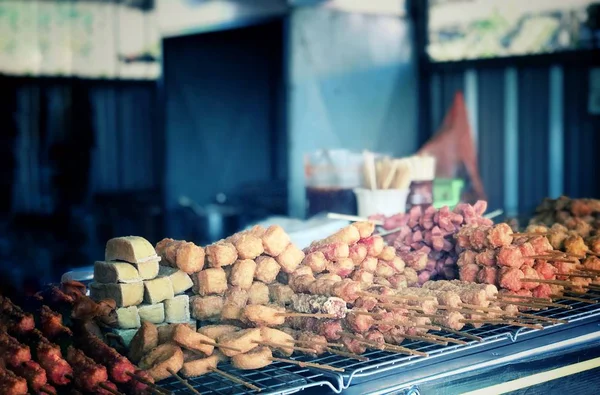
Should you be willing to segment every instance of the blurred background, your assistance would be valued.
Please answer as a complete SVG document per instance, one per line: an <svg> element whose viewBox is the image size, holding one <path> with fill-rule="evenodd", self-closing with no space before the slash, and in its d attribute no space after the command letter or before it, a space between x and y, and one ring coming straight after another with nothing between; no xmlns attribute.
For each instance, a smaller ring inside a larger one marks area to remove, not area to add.
<svg viewBox="0 0 600 395"><path fill-rule="evenodd" d="M0 109L3 121L0 131L0 275L25 288L58 279L65 270L88 265L103 257L103 245L109 237L136 234L155 242L166 236L206 244L270 216L305 218L307 212L305 155L320 150L372 151L398 157L413 154L446 125L450 113L466 114L468 124L455 135L468 134L477 154L476 161L490 209L502 209L507 217L530 215L544 197L600 197L600 179L595 155L600 148L600 55L599 2L588 0L145 0L16 1L4 0L0 2Z"/></svg>

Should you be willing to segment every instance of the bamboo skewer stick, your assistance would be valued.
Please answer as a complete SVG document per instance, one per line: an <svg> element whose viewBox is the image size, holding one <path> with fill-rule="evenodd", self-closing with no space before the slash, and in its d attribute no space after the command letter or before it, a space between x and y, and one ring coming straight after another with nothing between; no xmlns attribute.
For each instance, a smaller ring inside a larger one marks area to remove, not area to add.
<svg viewBox="0 0 600 395"><path fill-rule="evenodd" d="M521 302L504 299L500 299L496 302L503 304L506 304L525 307L536 308L540 309L541 308L554 307L561 308L569 310L572 309L572 306L550 302L543 302L541 301L537 302L533 302L523 301Z"/></svg>
<svg viewBox="0 0 600 395"><path fill-rule="evenodd" d="M541 298L530 296L521 295L509 294L498 294L499 299L520 299L534 301L549 302L553 301L549 298Z"/></svg>
<svg viewBox="0 0 600 395"><path fill-rule="evenodd" d="M575 301L590 304L597 304L597 300L594 300L576 297L561 295L551 295L553 298L558 299L562 299Z"/></svg>
<svg viewBox="0 0 600 395"><path fill-rule="evenodd" d="M213 347L225 349L238 352L242 352L243 351L239 349L234 347L218 344L220 343L213 342L206 340L202 340L198 341L200 344L204 344L213 346ZM198 353L205 354L201 352L200 352ZM190 350L193 352L194 352L194 350Z"/></svg>
<svg viewBox="0 0 600 395"><path fill-rule="evenodd" d="M442 327L442 330L446 332L450 333L467 338L480 342L484 341L481 337L467 333L463 331L460 331L445 327Z"/></svg>
<svg viewBox="0 0 600 395"><path fill-rule="evenodd" d="M412 322L409 326L409 327L414 328L432 330L438 331L442 330L442 327L438 326L430 325L412 324Z"/></svg>
<svg viewBox="0 0 600 395"><path fill-rule="evenodd" d="M566 277L573 277L590 278L594 278L598 277L597 275L580 273L575 273L561 274L557 273L556 276L559 277L561 276Z"/></svg>
<svg viewBox="0 0 600 395"><path fill-rule="evenodd" d="M293 343L308 344L320 346L329 347L344 347L343 343L339 343L321 342L315 341L293 340L290 339L289 342Z"/></svg>
<svg viewBox="0 0 600 395"><path fill-rule="evenodd" d="M529 278L523 278L519 280L522 282L527 282L542 283L560 285L564 286L569 287L573 286L573 284L567 281L559 280L536 279Z"/></svg>
<svg viewBox="0 0 600 395"><path fill-rule="evenodd" d="M478 323L485 324L501 324L506 322L506 320L498 319L462 319L458 321L466 324L480 324Z"/></svg>
<svg viewBox="0 0 600 395"><path fill-rule="evenodd" d="M303 367L311 367L319 369L340 372L346 371L342 368L339 368L328 365L314 363L301 361L295 361L297 360L278 358L274 357L270 357L269 360L276 362L280 362L294 364Z"/></svg>
<svg viewBox="0 0 600 395"><path fill-rule="evenodd" d="M169 391L159 387L146 379L145 378L130 372L126 372L132 379L140 382L146 385L151 388L151 390L155 392L156 393L167 394L171 395L171 391Z"/></svg>
<svg viewBox="0 0 600 395"><path fill-rule="evenodd" d="M531 256L527 256L523 258L527 258L543 260L544 260L552 262L559 262L576 263L574 259L575 258L561 257L554 255L533 255Z"/></svg>
<svg viewBox="0 0 600 395"><path fill-rule="evenodd" d="M398 300L403 301L407 300L422 301L436 301L437 299L432 296L426 296L404 295L381 295L373 293L365 292L360 292L358 296L366 296L373 297L377 299L381 299ZM401 307L403 306L398 306Z"/></svg>
<svg viewBox="0 0 600 395"><path fill-rule="evenodd" d="M445 346L448 345L448 342L435 339L431 337L414 335L405 334L401 335L406 339L425 342L434 344L443 345Z"/></svg>
<svg viewBox="0 0 600 395"><path fill-rule="evenodd" d="M221 370L220 369L211 367L209 370L224 377L229 380L238 384L240 384L252 390L254 390L258 392L261 392L261 388L258 387L239 378Z"/></svg>
<svg viewBox="0 0 600 395"><path fill-rule="evenodd" d="M422 307L418 306L410 306L401 304L389 303L378 303L377 306L380 307L387 309L397 309L399 308L407 310L411 310L422 311L423 309Z"/></svg>
<svg viewBox="0 0 600 395"><path fill-rule="evenodd" d="M180 382L184 385L193 393L197 395L203 395L198 391L192 386L191 386L187 380L177 374L173 369L167 367L167 371Z"/></svg>
<svg viewBox="0 0 600 395"><path fill-rule="evenodd" d="M350 310L349 312L358 315L362 315L375 317L379 317L384 313L379 313L363 311Z"/></svg>
<svg viewBox="0 0 600 395"><path fill-rule="evenodd" d="M426 357L429 355L426 353L410 349L405 347L393 345L386 343L381 344L376 342L366 340L355 335L348 333L344 332L343 335L350 338L355 340L360 343L371 347L371 348L389 351L393 351L401 353L420 356Z"/></svg>
<svg viewBox="0 0 600 395"><path fill-rule="evenodd" d="M534 324L521 322L513 321L507 321L508 324L512 326L524 327L533 329L542 330L545 328L540 324Z"/></svg>
<svg viewBox="0 0 600 395"><path fill-rule="evenodd" d="M426 336L432 337L435 339L436 339L450 343L452 343L461 345L468 344L465 341L452 338L429 333L427 333Z"/></svg>
<svg viewBox="0 0 600 395"><path fill-rule="evenodd" d="M500 308L496 307L497 308L491 307L486 307L475 305L463 303L458 304L467 309L477 310L487 312L501 313L503 312Z"/></svg>
<svg viewBox="0 0 600 395"><path fill-rule="evenodd" d="M293 349L293 350L302 352L310 354L314 354L316 350L315 349L300 347L290 345L271 342L265 341L254 341L254 343L265 346L275 348L280 348Z"/></svg>
<svg viewBox="0 0 600 395"><path fill-rule="evenodd" d="M357 360L363 362L368 362L369 358L357 354L336 350L329 347L325 349L330 353L345 357Z"/></svg>
<svg viewBox="0 0 600 395"><path fill-rule="evenodd" d="M541 321L545 321L555 323L559 323L564 324L568 323L568 321L563 319L558 319L540 316L539 316L532 314L518 312L518 316L520 316L537 320Z"/></svg>
<svg viewBox="0 0 600 395"><path fill-rule="evenodd" d="M381 226L385 223L384 222L379 220L372 220L367 218L351 215L335 213L328 213L326 218L345 220L353 222L371 222L375 224L376 225Z"/></svg>
<svg viewBox="0 0 600 395"><path fill-rule="evenodd" d="M407 226L403 226L396 228L382 232L376 234L382 237L385 236L395 233L399 232L400 231Z"/></svg>
<svg viewBox="0 0 600 395"><path fill-rule="evenodd" d="M99 383L98 386L106 391L115 395L124 395L124 394L108 386L104 383Z"/></svg>
<svg viewBox="0 0 600 395"><path fill-rule="evenodd" d="M335 314L319 313L304 313L286 312L283 312L279 313L275 313L276 316L285 317L303 317L322 318L335 318L336 316Z"/></svg>

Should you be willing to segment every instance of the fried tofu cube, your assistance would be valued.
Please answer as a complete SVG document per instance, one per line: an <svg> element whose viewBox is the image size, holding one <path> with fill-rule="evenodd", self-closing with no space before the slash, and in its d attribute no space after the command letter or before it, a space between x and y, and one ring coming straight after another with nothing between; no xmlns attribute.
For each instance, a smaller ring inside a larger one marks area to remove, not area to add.
<svg viewBox="0 0 600 395"><path fill-rule="evenodd" d="M141 321L146 321L155 324L161 323L165 321L165 310L164 303L158 303L156 304L143 304L138 306L138 313Z"/></svg>
<svg viewBox="0 0 600 395"><path fill-rule="evenodd" d="M234 263L237 260L238 256L237 250L233 244L228 242L217 242L217 243L210 245L206 247L206 255L208 262L209 266L214 267L218 267L230 265Z"/></svg>
<svg viewBox="0 0 600 395"><path fill-rule="evenodd" d="M173 288L171 281L169 277L160 277L158 278L144 281L144 301L149 304L155 304L174 297Z"/></svg>
<svg viewBox="0 0 600 395"><path fill-rule="evenodd" d="M139 315L138 310L136 306L131 306L129 307L124 307L116 309L117 319L117 323L120 329L126 329L139 328L141 324Z"/></svg>
<svg viewBox="0 0 600 395"><path fill-rule="evenodd" d="M203 269L205 258L205 252L203 248L190 242L181 242L177 250L176 255L175 266L186 273L191 274L199 271Z"/></svg>
<svg viewBox="0 0 600 395"><path fill-rule="evenodd" d="M174 268L163 266L161 266L159 270L159 276L169 277L172 285L173 292L175 295L183 293L189 289L193 287L193 282L190 276L185 272L181 270Z"/></svg>
<svg viewBox="0 0 600 395"><path fill-rule="evenodd" d="M259 281L254 281L248 292L248 304L259 304L264 305L269 303L269 289L267 285Z"/></svg>
<svg viewBox="0 0 600 395"><path fill-rule="evenodd" d="M233 265L229 280L232 285L237 286L243 289L248 289L251 287L256 269L257 265L256 262L250 259L242 259L244 260L239 260Z"/></svg>
<svg viewBox="0 0 600 395"><path fill-rule="evenodd" d="M237 251L239 259L254 259L263 253L264 250L262 240L254 235L249 233L243 234L236 239L233 243Z"/></svg>
<svg viewBox="0 0 600 395"><path fill-rule="evenodd" d="M294 245L290 243L276 258L276 260L279 264L284 272L289 273L293 273L305 257L305 253Z"/></svg>
<svg viewBox="0 0 600 395"><path fill-rule="evenodd" d="M164 301L165 319L167 323L186 323L190 321L190 299L188 295L179 295L172 298Z"/></svg>
<svg viewBox="0 0 600 395"><path fill-rule="evenodd" d="M209 356L214 352L214 340L194 330L183 324L180 324L175 327L173 334L173 341L186 349L202 353Z"/></svg>
<svg viewBox="0 0 600 395"><path fill-rule="evenodd" d="M94 281L101 283L125 283L138 282L142 280L136 268L132 264L125 262L112 262L96 261L94 264Z"/></svg>
<svg viewBox="0 0 600 395"><path fill-rule="evenodd" d="M198 320L206 320L220 317L224 302L224 298L221 296L213 295L204 297L200 296L194 296L190 299L191 305L191 313L194 318Z"/></svg>
<svg viewBox="0 0 600 395"><path fill-rule="evenodd" d="M265 284L269 284L275 281L280 270L280 266L274 258L267 256L261 256L256 259L257 266L254 275L255 279L264 282Z"/></svg>
<svg viewBox="0 0 600 395"><path fill-rule="evenodd" d="M276 257L282 253L290 243L290 239L286 232L285 232L283 228L277 225L272 225L266 230L262 236L262 240L265 254Z"/></svg>
<svg viewBox="0 0 600 395"><path fill-rule="evenodd" d="M131 361L138 363L142 357L158 346L158 328L153 324L148 322L144 322L131 341L129 348L129 352L128 356Z"/></svg>
<svg viewBox="0 0 600 395"><path fill-rule="evenodd" d="M144 295L144 284L141 282L122 284L112 284L90 283L90 295L93 300L98 301L104 299L113 299L118 307L126 307L138 305L142 302Z"/></svg>
<svg viewBox="0 0 600 395"><path fill-rule="evenodd" d="M157 325L158 329L158 343L161 344L168 343L173 341L173 334L177 324L172 324L169 323L165 324ZM197 320L194 319L182 324L186 325L196 331L196 321Z"/></svg>
<svg viewBox="0 0 600 395"><path fill-rule="evenodd" d="M201 271L196 274L195 286L195 290L199 295L204 296L212 294L223 294L227 289L227 278L225 272L222 268L209 268Z"/></svg>

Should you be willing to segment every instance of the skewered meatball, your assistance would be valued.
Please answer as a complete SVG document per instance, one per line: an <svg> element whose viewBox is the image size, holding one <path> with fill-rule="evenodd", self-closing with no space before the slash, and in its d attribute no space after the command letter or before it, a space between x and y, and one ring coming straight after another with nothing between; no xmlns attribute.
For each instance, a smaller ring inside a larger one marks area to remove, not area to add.
<svg viewBox="0 0 600 395"><path fill-rule="evenodd" d="M537 272L539 276L539 278L546 279L554 279L557 270L556 269L553 265L544 260L537 260L537 261L534 266L534 268Z"/></svg>
<svg viewBox="0 0 600 395"><path fill-rule="evenodd" d="M475 264L470 264L460 267L459 272L460 279L463 281L470 282L475 282L479 271L479 266Z"/></svg>
<svg viewBox="0 0 600 395"><path fill-rule="evenodd" d="M534 288L532 292L532 296L538 298L549 298L552 294L552 290L549 284L539 284L538 286Z"/></svg>
<svg viewBox="0 0 600 395"><path fill-rule="evenodd" d="M588 248L584 241L582 237L578 235L571 235L564 240L564 245L566 252L580 256L585 256L588 251Z"/></svg>
<svg viewBox="0 0 600 395"><path fill-rule="evenodd" d="M521 279L525 277L522 271L516 267L503 267L500 272L499 277L499 283L500 287L514 291L518 291L522 288L522 284Z"/></svg>
<svg viewBox="0 0 600 395"><path fill-rule="evenodd" d="M480 283L492 284L496 284L497 280L498 269L495 267L482 267L477 274L477 282Z"/></svg>
<svg viewBox="0 0 600 395"><path fill-rule="evenodd" d="M489 245L493 248L498 248L504 246L510 245L513 241L512 233L513 232L509 225L505 223L501 223L492 227L489 231L487 235L487 241Z"/></svg>
<svg viewBox="0 0 600 395"><path fill-rule="evenodd" d="M477 252L470 250L464 250L460 255L457 261L457 264L459 267L464 266L470 264L475 264L476 262L476 258Z"/></svg>
<svg viewBox="0 0 600 395"><path fill-rule="evenodd" d="M523 265L532 266L534 263L534 258L530 258L528 257L535 256L535 250L532 245L528 242L525 242L517 246L519 249L523 258Z"/></svg>
<svg viewBox="0 0 600 395"><path fill-rule="evenodd" d="M478 265L485 266L495 266L496 264L496 254L495 250L491 249L489 249L479 253L475 256L475 261Z"/></svg>
<svg viewBox="0 0 600 395"><path fill-rule="evenodd" d="M496 258L498 265L502 266L519 268L523 263L523 257L520 250L518 246L510 245L508 246L504 246L499 250Z"/></svg>
<svg viewBox="0 0 600 395"><path fill-rule="evenodd" d="M552 246L549 242L547 238L544 236L537 236L530 239L529 238L529 243L533 246L536 255L543 255L548 251L549 251L553 250Z"/></svg>
<svg viewBox="0 0 600 395"><path fill-rule="evenodd" d="M530 266L522 266L521 269L524 275L524 278L535 279L539 279L539 275L537 271L533 268ZM522 282L522 288L526 289L531 290L535 289L539 283L531 282Z"/></svg>

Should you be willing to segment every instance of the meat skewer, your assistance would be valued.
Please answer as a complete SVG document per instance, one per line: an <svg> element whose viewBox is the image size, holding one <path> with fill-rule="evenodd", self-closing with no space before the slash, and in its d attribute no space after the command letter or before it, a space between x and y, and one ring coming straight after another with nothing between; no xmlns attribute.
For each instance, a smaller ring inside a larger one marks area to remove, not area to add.
<svg viewBox="0 0 600 395"><path fill-rule="evenodd" d="M258 392L261 392L261 388L254 385L238 378L228 373L218 369L219 368L210 368L209 370L215 373L220 375L229 380L238 384L240 384L252 390L254 390Z"/></svg>

